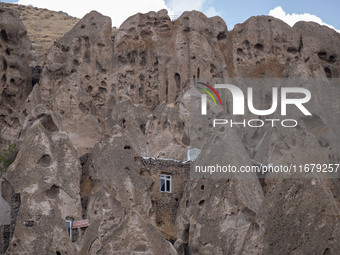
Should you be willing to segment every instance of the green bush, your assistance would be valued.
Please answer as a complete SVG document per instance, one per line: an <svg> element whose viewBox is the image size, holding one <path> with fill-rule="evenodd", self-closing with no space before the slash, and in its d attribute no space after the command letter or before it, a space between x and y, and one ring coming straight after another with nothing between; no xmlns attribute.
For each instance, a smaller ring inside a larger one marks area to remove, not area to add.
<svg viewBox="0 0 340 255"><path fill-rule="evenodd" d="M18 150L16 146L16 144L13 144L9 145L8 149L3 151L0 155L0 179L2 176L6 171L8 167L12 164L15 159L18 152Z"/></svg>

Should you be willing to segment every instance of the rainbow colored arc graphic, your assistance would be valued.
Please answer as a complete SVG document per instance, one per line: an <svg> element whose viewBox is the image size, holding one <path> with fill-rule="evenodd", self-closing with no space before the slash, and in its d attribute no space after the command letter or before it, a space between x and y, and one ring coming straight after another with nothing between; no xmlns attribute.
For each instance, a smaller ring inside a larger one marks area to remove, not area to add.
<svg viewBox="0 0 340 255"><path fill-rule="evenodd" d="M216 95L222 107L222 102L220 97L216 90L211 86L207 84L201 82L197 82L197 83L207 87L208 88ZM206 89L199 87L197 87L208 94L213 100L215 104L216 106L217 104L217 103L212 93Z"/></svg>

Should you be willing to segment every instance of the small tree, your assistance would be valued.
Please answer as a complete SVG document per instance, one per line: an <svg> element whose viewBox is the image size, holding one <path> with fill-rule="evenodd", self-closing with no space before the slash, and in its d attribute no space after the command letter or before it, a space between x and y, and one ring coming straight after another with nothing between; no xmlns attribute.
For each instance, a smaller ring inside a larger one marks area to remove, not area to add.
<svg viewBox="0 0 340 255"><path fill-rule="evenodd" d="M18 150L16 146L16 144L13 144L9 145L8 149L3 151L0 155L0 178L1 178L8 168L13 162L15 159L18 152Z"/></svg>

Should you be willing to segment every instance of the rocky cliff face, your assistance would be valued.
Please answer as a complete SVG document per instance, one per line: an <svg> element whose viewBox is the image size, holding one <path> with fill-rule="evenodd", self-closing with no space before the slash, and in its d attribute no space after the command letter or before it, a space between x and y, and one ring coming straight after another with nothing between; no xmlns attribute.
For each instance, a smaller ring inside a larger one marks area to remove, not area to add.
<svg viewBox="0 0 340 255"><path fill-rule="evenodd" d="M0 48L1 52L1 77L0 92L1 96L0 101L1 106L0 113L1 132L0 147L2 150L9 143L14 140L20 129L20 124L18 118L18 113L20 106L24 103L32 88L31 81L31 75L28 58L29 58L31 44L24 26L18 17L18 14L14 11L1 8L0 24L1 24Z"/></svg>
<svg viewBox="0 0 340 255"><path fill-rule="evenodd" d="M271 77L338 78L339 72L340 36L333 30L313 23L299 22L292 28L280 20L265 16L252 17L229 32L223 20L217 17L209 18L196 11L183 13L177 20L172 22L165 11L136 14L125 21L119 29L112 29L110 19L96 12L89 13L51 47L47 53L39 84L32 89L28 59L30 44L23 25L13 11L0 9L2 74L0 108L1 131L0 144L3 148L13 142L18 143L19 153L3 177L2 194L9 204L13 204L11 196L19 196L21 202L18 212L14 214L13 234L7 254L38 253L43 249L50 254L336 254L340 249L338 223L340 190L338 180L314 179L260 180L256 177L244 180L230 179L188 179L176 213L176 226L171 226L171 233L163 233L155 220L154 187L156 180L144 172L138 157L147 156L185 160L190 143L189 132L189 87L191 78ZM280 128L262 129L242 128L230 131L218 137L228 142L226 159L230 164L243 162L250 165L253 160L265 163L278 163L307 161L314 158L327 163L340 163L340 137L337 128L340 124L339 95L328 89L311 88L316 95L313 99L313 118L300 119L300 127L290 133ZM72 243L67 231L65 220L79 220L90 219L89 227L72 231ZM264 88L259 88L257 93L265 95ZM334 100L320 100L326 97ZM267 104L265 97L261 104Z"/></svg>

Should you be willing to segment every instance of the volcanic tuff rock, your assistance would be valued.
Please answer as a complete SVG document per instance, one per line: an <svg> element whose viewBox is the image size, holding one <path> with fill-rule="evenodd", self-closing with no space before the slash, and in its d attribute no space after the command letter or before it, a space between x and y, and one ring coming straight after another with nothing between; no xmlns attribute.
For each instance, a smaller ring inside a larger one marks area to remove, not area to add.
<svg viewBox="0 0 340 255"><path fill-rule="evenodd" d="M286 77L321 78L324 87L309 86L313 94L310 110L314 116L306 118L293 113L300 123L297 129L288 131L278 126L271 128L238 128L218 133L195 131L205 141L225 141L219 152L226 151L225 163L251 165L253 160L264 163L297 163L314 159L327 163L339 163L340 153L338 86L328 82L328 78L339 77L340 36L334 30L313 23L299 22L292 28L280 20L265 16L252 17L229 32L223 20L218 17L210 18L196 11L183 13L177 20L172 22L165 11L136 14L125 21L119 29L112 29L110 19L96 12L89 13L69 32L52 46L47 54L39 82L29 96L31 80L28 64L29 42L22 24L13 12L4 9L0 12L2 73L6 78L1 84L1 143L16 142L20 149L16 159L4 175L3 196L13 206L12 196L20 197L19 213L12 219L14 232L7 254L26 251L36 253L43 249L52 254L105 254L109 253L162 254L286 254L335 254L339 249L338 223L340 190L338 180L299 179L283 180L267 179L259 181L256 177L247 180L225 179L189 179L178 208L176 220L177 238L173 245L166 240L156 225L151 192L155 180L140 173L140 163L136 158L146 155L184 160L192 142L189 137L190 79L205 78L252 77ZM90 218L89 228L75 231L73 243L69 240L64 219L77 219ZM272 99L265 87L257 87L261 110L269 107ZM225 110L231 109L231 101L226 97ZM203 152L210 155L215 153L205 146ZM246 118L258 117L247 113ZM222 109L216 108L216 114Z"/></svg>
<svg viewBox="0 0 340 255"><path fill-rule="evenodd" d="M105 131L105 117L110 116L113 109L114 97L114 93L112 83L112 71L111 20L97 13L93 12L89 14L51 48L46 58L45 65L42 71L40 83L43 99L49 101L53 111L57 112L62 117L62 123L72 142L78 148L91 149Z"/></svg>
<svg viewBox="0 0 340 255"><path fill-rule="evenodd" d="M7 191L13 190L14 194L20 194L21 204L17 216L17 222L10 246L7 251L8 254L29 252L30 254L36 253L42 249L48 253L54 253L58 250L71 254L75 254L76 248L69 242L69 238L65 229L65 218L71 217L72 218L81 218L80 190L79 186L81 174L79 160L78 156L66 133L62 131L61 127L58 123L54 114L49 110L38 106L28 120L29 122L25 128L25 136L22 141L19 152L14 162L3 177L6 181ZM6 201L11 204L11 200Z"/></svg>
<svg viewBox="0 0 340 255"><path fill-rule="evenodd" d="M166 11L161 11L157 13L152 12L147 15L139 14L130 18L122 24L119 30L111 33L111 21L94 12L89 14L52 47L46 58L46 63L43 69L40 82L43 96L47 100L51 100L54 110L62 115L63 124L80 154L88 152L103 134L107 133L114 124L118 123L128 128L140 127L132 132L144 141L139 150L140 155L145 153L145 143L149 142L151 156L158 156L185 159L186 150L189 145L188 131L185 127L184 120L180 113L181 109L181 98L188 87L190 77L202 75L210 77L213 75L220 76L220 72L214 73L217 65L219 70L225 68L222 57L218 58L221 64L211 64L217 61L217 54L209 44L217 45L216 36L226 30L224 22L220 18L208 19L202 14L194 11L190 20L185 13L174 25L167 15ZM202 68L201 75L198 65L204 66L207 62L213 69L208 73ZM125 113L132 110L136 113L136 117L131 118ZM212 34L207 27L214 27ZM86 123L87 129L82 128ZM187 36L189 32L194 35Z"/></svg>
<svg viewBox="0 0 340 255"><path fill-rule="evenodd" d="M20 106L24 103L32 88L31 83L31 74L29 64L29 59L31 43L27 35L26 29L20 20L17 13L9 9L0 8L0 54L1 58L0 65L0 74L1 78L0 89L0 106L0 128L1 126L0 149L3 150L10 143L14 141L21 127L18 120L18 113Z"/></svg>
<svg viewBox="0 0 340 255"><path fill-rule="evenodd" d="M285 180L278 180L273 188L269 191L258 215L262 215L256 221L259 225L263 235L257 242L263 244L264 248L257 250L262 254L336 254L340 248L340 244L337 240L340 234L338 217L339 213L339 201L335 194L334 186L326 179L310 179L298 180L289 179ZM339 191L339 179L336 179L336 190Z"/></svg>
<svg viewBox="0 0 340 255"><path fill-rule="evenodd" d="M246 179L242 180L228 179L211 179L194 180L189 181L182 200L177 220L177 224L180 230L178 238L188 245L192 254L257 254L260 244L256 244L256 246L248 245L249 239L254 240L261 234L261 230L255 221L258 214L263 200L263 192L257 179Z"/></svg>
<svg viewBox="0 0 340 255"><path fill-rule="evenodd" d="M82 240L79 254L172 254L171 249L176 253L171 243L167 242L151 223L149 218L153 218L154 211L151 203L150 192L153 182L149 176L141 176L139 164L135 161L138 156L133 148L134 140L126 136L121 128L117 125L114 129L111 135L107 137L95 146L86 164L83 168L81 187L81 192L82 200L86 204L86 208L83 212L87 218L91 218L91 224L85 233L85 237ZM110 160L114 154L115 160Z"/></svg>

